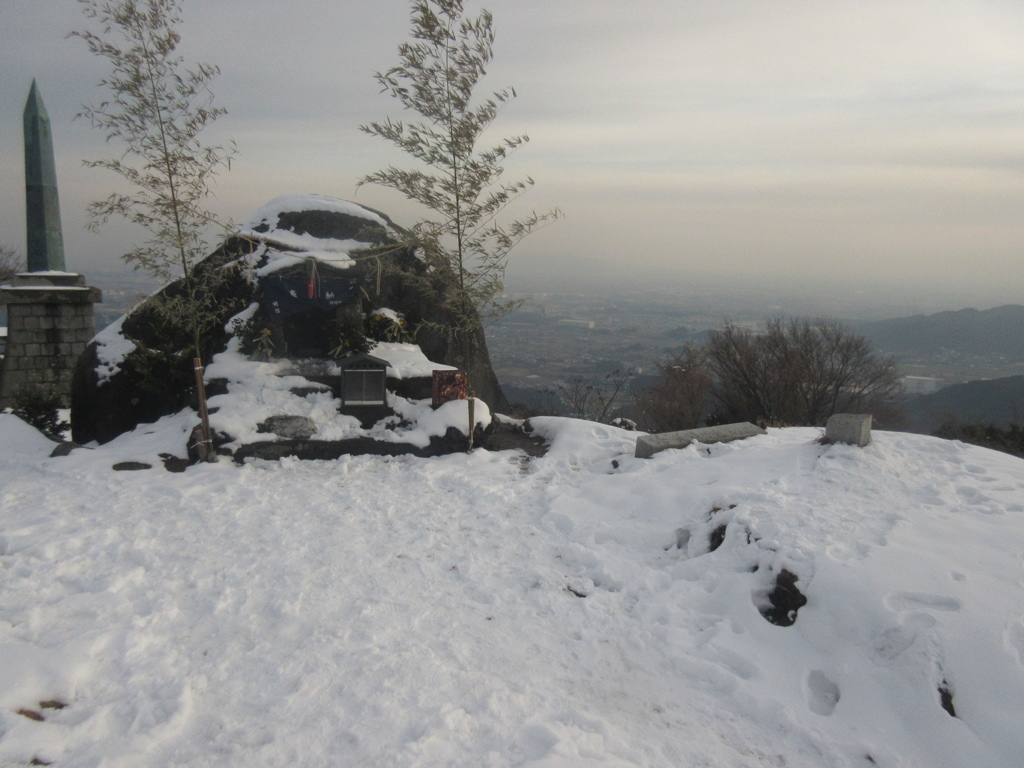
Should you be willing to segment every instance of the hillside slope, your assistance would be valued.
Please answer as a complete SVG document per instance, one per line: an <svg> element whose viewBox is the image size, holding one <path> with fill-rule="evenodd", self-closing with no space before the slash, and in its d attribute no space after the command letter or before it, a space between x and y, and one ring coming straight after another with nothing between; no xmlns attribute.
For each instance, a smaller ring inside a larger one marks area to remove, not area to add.
<svg viewBox="0 0 1024 768"><path fill-rule="evenodd" d="M350 457L330 462L217 463L173 474L160 469L159 452L181 452L194 418L184 413L63 458L47 458L53 446L11 415L0 417L0 765L149 766L626 766L1007 768L1024 754L1019 715L1024 706L1024 462L983 449L921 436L881 432L867 449L819 445L816 429L785 429L737 443L664 452L647 461L632 458L635 433L569 419L537 419L535 428L553 443L545 458L481 451L435 459ZM153 470L114 472L111 465L128 460L152 463Z"/></svg>
<svg viewBox="0 0 1024 768"><path fill-rule="evenodd" d="M887 353L935 354L943 350L950 350L966 355L1004 355L1013 360L1024 360L1024 305L1006 305L986 310L966 309L856 324L857 330L865 334L875 347Z"/></svg>
<svg viewBox="0 0 1024 768"><path fill-rule="evenodd" d="M917 431L931 433L945 423L993 425L1005 429L1012 423L1024 424L1024 375L972 381L950 386L931 394L909 397L905 404L907 424Z"/></svg>

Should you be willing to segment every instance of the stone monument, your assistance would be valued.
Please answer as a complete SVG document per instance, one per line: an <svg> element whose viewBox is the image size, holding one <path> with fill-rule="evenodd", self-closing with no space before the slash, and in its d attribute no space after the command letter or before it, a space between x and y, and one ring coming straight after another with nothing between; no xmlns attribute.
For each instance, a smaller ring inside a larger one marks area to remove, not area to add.
<svg viewBox="0 0 1024 768"><path fill-rule="evenodd" d="M0 407L11 406L23 390L39 390L59 396L66 406L69 402L72 373L77 359L95 333L93 304L101 301L101 291L86 285L83 275L66 272L50 121L34 79L23 115L25 162L27 245L27 272L14 276L9 285L0 286L0 303L7 305L8 323L7 351L0 370Z"/></svg>
<svg viewBox="0 0 1024 768"><path fill-rule="evenodd" d="M65 271L64 252L52 135L49 117L38 90L37 83L33 80L23 116L26 195L27 255L27 268L29 272Z"/></svg>

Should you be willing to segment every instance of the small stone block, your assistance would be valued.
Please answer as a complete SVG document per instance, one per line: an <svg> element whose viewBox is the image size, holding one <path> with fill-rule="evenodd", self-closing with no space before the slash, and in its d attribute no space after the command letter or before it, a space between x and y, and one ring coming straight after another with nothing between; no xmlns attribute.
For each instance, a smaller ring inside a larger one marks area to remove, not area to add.
<svg viewBox="0 0 1024 768"><path fill-rule="evenodd" d="M274 415L257 425L257 432L262 433L272 433L283 438L304 440L309 438L318 431L314 421L308 417L289 415Z"/></svg>
<svg viewBox="0 0 1024 768"><path fill-rule="evenodd" d="M871 443L871 428L872 418L871 414L835 414L827 420L824 442L829 443L845 443L863 447Z"/></svg>
<svg viewBox="0 0 1024 768"><path fill-rule="evenodd" d="M635 453L636 458L650 458L656 453L669 448L683 448L694 442L709 444L713 443L728 442L758 435L767 434L765 430L748 422L732 424L666 433L642 436L638 438Z"/></svg>
<svg viewBox="0 0 1024 768"><path fill-rule="evenodd" d="M125 461L117 463L111 466L114 471L137 471L151 469L152 465L144 462L130 461Z"/></svg>

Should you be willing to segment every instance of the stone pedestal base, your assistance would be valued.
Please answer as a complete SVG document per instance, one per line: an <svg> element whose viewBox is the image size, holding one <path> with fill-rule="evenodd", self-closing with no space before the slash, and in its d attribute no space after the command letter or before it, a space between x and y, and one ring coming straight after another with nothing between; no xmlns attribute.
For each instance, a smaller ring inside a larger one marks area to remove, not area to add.
<svg viewBox="0 0 1024 768"><path fill-rule="evenodd" d="M26 388L59 395L65 406L69 405L72 374L77 359L95 333L94 304L102 301L100 289L86 286L83 275L59 272L34 272L16 275L9 285L0 286L0 303L7 305L8 323L7 351L0 370L0 408L13 405L18 393Z"/></svg>

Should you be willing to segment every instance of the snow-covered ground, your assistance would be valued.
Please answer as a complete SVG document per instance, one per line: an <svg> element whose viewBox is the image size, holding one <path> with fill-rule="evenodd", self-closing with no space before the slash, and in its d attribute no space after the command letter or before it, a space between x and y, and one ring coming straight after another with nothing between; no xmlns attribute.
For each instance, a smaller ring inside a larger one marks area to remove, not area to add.
<svg viewBox="0 0 1024 768"><path fill-rule="evenodd" d="M466 766L715 766L1011 768L1024 762L1024 462L980 448L919 436L880 432L866 449L816 444L817 429L785 429L737 443L664 452L649 460L632 459L635 434L572 419L537 419L553 450L541 459L484 450L437 459L350 457L331 462L220 463L167 473L156 456L165 450L182 456L192 416L169 417L96 449L48 459L53 445L12 416L0 416L0 766L51 762L58 766ZM761 615L776 576L785 568L807 599L791 627L771 624ZM113 471L112 464L129 460L152 463L153 470ZM941 704L939 688L950 691L955 718Z"/></svg>

